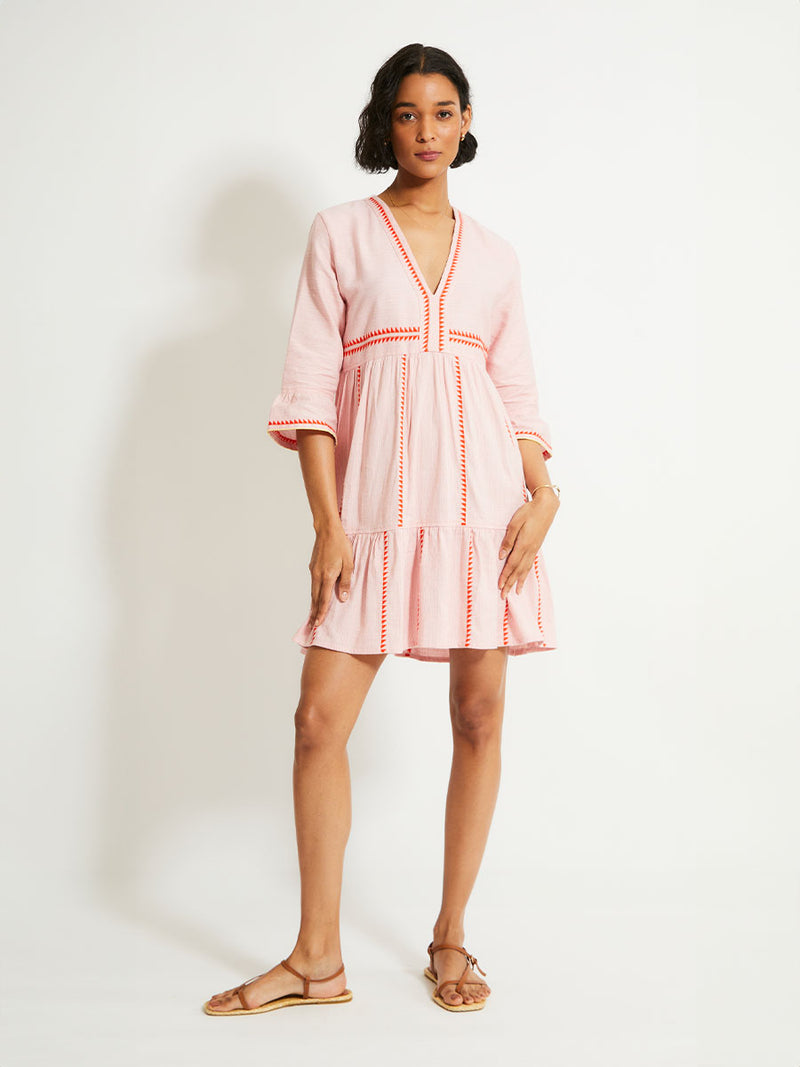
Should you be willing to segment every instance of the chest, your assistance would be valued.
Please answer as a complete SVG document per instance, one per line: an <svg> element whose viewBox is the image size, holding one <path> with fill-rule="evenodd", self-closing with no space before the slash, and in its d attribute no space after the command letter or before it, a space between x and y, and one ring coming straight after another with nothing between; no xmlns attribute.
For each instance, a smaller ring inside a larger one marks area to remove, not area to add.
<svg viewBox="0 0 800 1067"><path fill-rule="evenodd" d="M491 336L494 310L505 286L507 273L480 229L454 208L455 219L441 221L449 223L426 233L408 226L407 232L378 199L367 198L336 228L337 218L332 219L335 273L346 310L342 330L348 353L359 356L362 345L371 344L385 354L414 347L436 350L447 349L457 336L481 349Z"/></svg>
<svg viewBox="0 0 800 1067"><path fill-rule="evenodd" d="M397 210L395 216L403 242L418 266L428 290L433 294L437 292L449 261L456 222L455 218L445 219L431 227L423 226L413 220L406 218Z"/></svg>

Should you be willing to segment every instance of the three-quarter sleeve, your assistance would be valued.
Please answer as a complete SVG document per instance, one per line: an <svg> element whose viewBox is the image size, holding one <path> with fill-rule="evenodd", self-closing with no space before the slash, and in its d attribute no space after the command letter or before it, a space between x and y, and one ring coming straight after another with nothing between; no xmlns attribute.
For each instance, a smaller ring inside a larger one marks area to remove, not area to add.
<svg viewBox="0 0 800 1067"><path fill-rule="evenodd" d="M492 337L489 344L486 369L504 405L516 437L536 440L542 447L545 461L552 456L550 427L539 413L538 393L522 291L520 263L515 250L509 245L512 267L507 285L494 310Z"/></svg>
<svg viewBox="0 0 800 1067"><path fill-rule="evenodd" d="M337 415L336 398L342 362L346 306L340 291L334 266L330 234L319 211L312 220L297 288L280 390L269 409L267 430L270 437L285 448L297 450L296 428L319 429L328 432L337 440Z"/></svg>

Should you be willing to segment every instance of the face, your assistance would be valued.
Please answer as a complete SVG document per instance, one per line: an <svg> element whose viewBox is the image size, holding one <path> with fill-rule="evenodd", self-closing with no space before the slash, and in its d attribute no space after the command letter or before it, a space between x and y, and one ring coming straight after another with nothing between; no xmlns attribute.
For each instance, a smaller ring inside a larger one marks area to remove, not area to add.
<svg viewBox="0 0 800 1067"><path fill-rule="evenodd" d="M467 132L472 117L469 104L463 113L459 109L459 99L457 89L449 79L440 74L424 74L414 73L404 77L399 85L392 112L390 131L391 143L400 168L419 178L432 178L447 170L458 153L461 136Z"/></svg>

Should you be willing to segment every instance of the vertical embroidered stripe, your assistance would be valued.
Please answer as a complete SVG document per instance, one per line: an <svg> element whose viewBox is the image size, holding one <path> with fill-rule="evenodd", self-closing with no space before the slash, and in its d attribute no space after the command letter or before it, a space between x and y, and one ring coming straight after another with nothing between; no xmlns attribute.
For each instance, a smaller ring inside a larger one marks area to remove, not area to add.
<svg viewBox="0 0 800 1067"><path fill-rule="evenodd" d="M424 542L424 527L420 527L418 539L418 557L419 561L418 578L417 604L416 625L416 641L418 645L420 641L421 625L421 586L422 558Z"/></svg>
<svg viewBox="0 0 800 1067"><path fill-rule="evenodd" d="M542 605L541 588L539 566L539 559L538 554L534 558L534 570L537 582L537 622L540 632L543 633L542 618Z"/></svg>
<svg viewBox="0 0 800 1067"><path fill-rule="evenodd" d="M384 531L383 546L382 600L381 609L380 652L386 652L387 632L387 596L388 574L388 531Z"/></svg>
<svg viewBox="0 0 800 1067"><path fill-rule="evenodd" d="M466 456L464 422L460 361L458 355L453 355L457 390L459 442L459 458L461 493L461 522L464 526L467 521L467 493Z"/></svg>
<svg viewBox="0 0 800 1067"><path fill-rule="evenodd" d="M473 532L470 528L469 535L468 560L467 573L466 604L465 647L471 647L472 612L473 604Z"/></svg>
<svg viewBox="0 0 800 1067"><path fill-rule="evenodd" d="M438 322L439 326L438 345L440 352L444 347L444 300L453 275L460 250L462 225L462 221L460 212L456 211L456 222L457 232L453 257L447 277L444 283L438 303Z"/></svg>
<svg viewBox="0 0 800 1067"><path fill-rule="evenodd" d="M399 399L399 435L398 458L398 526L403 526L404 482L404 472L403 468L404 460L405 424L406 385L407 377L407 357L404 353L401 360L401 379Z"/></svg>

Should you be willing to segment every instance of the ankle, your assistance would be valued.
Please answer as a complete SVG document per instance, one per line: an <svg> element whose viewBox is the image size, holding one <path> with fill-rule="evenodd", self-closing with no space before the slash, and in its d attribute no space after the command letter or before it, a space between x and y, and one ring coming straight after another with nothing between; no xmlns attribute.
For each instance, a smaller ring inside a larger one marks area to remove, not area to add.
<svg viewBox="0 0 800 1067"><path fill-rule="evenodd" d="M338 942L325 942L303 941L299 939L287 959L292 966L307 973L315 971L325 975L337 969L343 963L341 947Z"/></svg>
<svg viewBox="0 0 800 1067"><path fill-rule="evenodd" d="M434 925L433 930L433 934L434 944L445 943L458 945L462 945L464 940L464 925L463 920L453 919L438 919Z"/></svg>

